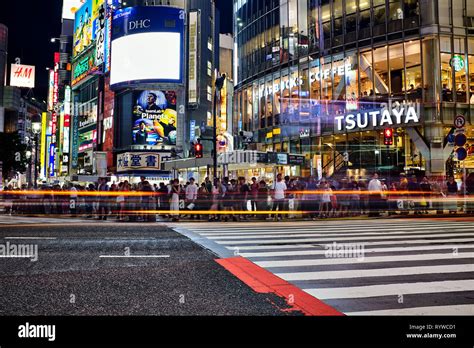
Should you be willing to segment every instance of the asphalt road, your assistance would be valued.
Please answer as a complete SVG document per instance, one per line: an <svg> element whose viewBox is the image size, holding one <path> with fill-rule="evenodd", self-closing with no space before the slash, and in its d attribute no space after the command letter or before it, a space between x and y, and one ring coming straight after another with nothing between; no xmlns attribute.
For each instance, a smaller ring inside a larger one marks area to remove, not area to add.
<svg viewBox="0 0 474 348"><path fill-rule="evenodd" d="M33 223L40 220L31 219L26 223L11 220L0 224L0 245L32 244L38 246L38 261L32 261L28 258L0 258L0 315L272 315L300 315L283 311L287 306L283 299L271 294L258 294L214 261L217 256L189 239L161 224L126 224L64 220L53 223Z"/></svg>

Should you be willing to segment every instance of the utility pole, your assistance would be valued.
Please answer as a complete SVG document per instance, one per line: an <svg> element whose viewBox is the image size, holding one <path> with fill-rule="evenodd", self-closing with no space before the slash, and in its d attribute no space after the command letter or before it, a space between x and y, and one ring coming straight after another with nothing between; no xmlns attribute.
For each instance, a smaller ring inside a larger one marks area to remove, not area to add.
<svg viewBox="0 0 474 348"><path fill-rule="evenodd" d="M215 86L214 100L213 111L213 176L215 180L217 177L217 103L220 98L220 93L223 86L226 78L226 74L218 75L217 79L216 77Z"/></svg>

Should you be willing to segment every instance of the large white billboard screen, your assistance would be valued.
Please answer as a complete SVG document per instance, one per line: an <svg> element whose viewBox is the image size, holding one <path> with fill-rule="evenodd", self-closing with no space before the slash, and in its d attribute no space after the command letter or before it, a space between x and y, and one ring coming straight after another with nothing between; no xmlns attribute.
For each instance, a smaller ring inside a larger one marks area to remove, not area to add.
<svg viewBox="0 0 474 348"><path fill-rule="evenodd" d="M149 82L154 81L167 82L171 82L180 80L181 54L181 34L174 32L150 32L126 36L121 37L112 41L111 58L111 85L115 85L128 82Z"/></svg>

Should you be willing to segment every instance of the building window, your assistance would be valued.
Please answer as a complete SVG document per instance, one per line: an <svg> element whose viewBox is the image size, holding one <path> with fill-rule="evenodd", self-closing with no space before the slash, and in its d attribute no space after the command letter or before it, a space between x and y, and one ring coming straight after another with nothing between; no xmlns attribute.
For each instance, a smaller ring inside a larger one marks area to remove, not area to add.
<svg viewBox="0 0 474 348"><path fill-rule="evenodd" d="M208 101L212 101L212 88L211 86L207 86L207 97Z"/></svg>

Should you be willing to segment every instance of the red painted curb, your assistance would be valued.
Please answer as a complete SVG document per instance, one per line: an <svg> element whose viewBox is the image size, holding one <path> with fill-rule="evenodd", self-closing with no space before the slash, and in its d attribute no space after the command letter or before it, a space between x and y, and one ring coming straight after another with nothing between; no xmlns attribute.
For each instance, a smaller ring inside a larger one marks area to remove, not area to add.
<svg viewBox="0 0 474 348"><path fill-rule="evenodd" d="M295 286L280 278L245 258L241 257L232 257L234 258L219 259L215 261L226 269L258 293L273 293L281 297L285 298L286 302L293 308L290 310L297 310L302 312L308 316L343 316L344 314L307 293Z"/></svg>

